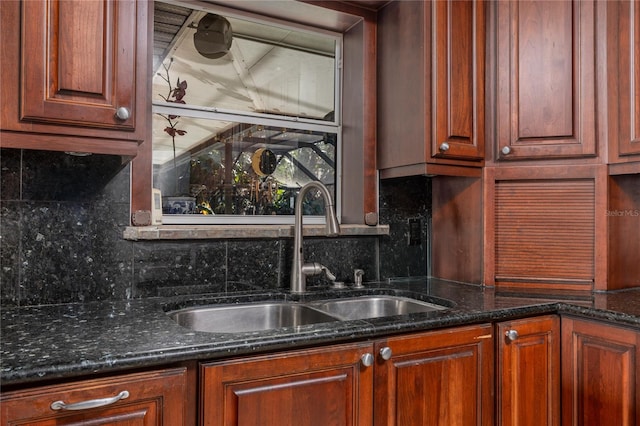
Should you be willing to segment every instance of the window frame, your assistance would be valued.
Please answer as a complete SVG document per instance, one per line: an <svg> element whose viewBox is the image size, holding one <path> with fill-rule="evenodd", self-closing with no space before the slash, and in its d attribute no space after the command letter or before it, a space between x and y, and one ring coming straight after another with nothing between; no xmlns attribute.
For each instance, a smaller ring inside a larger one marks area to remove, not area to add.
<svg viewBox="0 0 640 426"><path fill-rule="evenodd" d="M253 13L265 18L276 15L278 20L340 33L343 37L343 56L348 54L352 57L341 64L342 74L341 88L342 92L342 147L336 171L341 177L341 183L335 190L341 196L342 206L340 214L342 224L366 225L373 226L378 225L378 173L376 169L376 11L353 4L311 0L288 2L285 8L278 2L248 2L242 4L243 10L237 9L239 3L229 0L219 0L216 5L222 13ZM147 137L139 146L137 156L131 161L131 226L151 226L152 194L152 168L151 113L145 123ZM148 13L148 41L149 46L153 41L153 13ZM151 111L152 86L150 78L146 86L148 107ZM147 55L145 68L152 69L152 55ZM200 2L165 0L171 3L204 4ZM346 199L343 194L350 194Z"/></svg>

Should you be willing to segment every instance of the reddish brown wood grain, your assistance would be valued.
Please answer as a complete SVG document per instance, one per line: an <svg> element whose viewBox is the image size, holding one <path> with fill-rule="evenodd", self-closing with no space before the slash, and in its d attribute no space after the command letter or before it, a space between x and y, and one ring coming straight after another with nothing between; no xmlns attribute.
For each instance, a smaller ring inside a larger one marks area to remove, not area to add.
<svg viewBox="0 0 640 426"><path fill-rule="evenodd" d="M265 426L293 426L305 424L363 426L372 424L373 367L363 367L360 360L362 355L371 352L371 343L358 343L292 352L246 359L203 364L201 368L202 381L201 388L202 425L237 425L252 426L258 424Z"/></svg>
<svg viewBox="0 0 640 426"><path fill-rule="evenodd" d="M484 157L485 119L485 3L481 1L391 2L378 11L378 166L382 179L420 174L443 174L457 176L479 176Z"/></svg>
<svg viewBox="0 0 640 426"><path fill-rule="evenodd" d="M393 356L387 361L378 361L375 372L376 392L374 426L449 425L470 425L487 426L493 424L493 338L491 325L476 325L392 338L376 343L376 354L384 347L390 348Z"/></svg>
<svg viewBox="0 0 640 426"><path fill-rule="evenodd" d="M640 412L637 408L640 404L640 359L639 355L640 335L635 331L605 324L568 318L562 318L562 374L563 390L562 394L563 416L562 425L576 425L595 426L607 424L626 426L640 424Z"/></svg>
<svg viewBox="0 0 640 426"><path fill-rule="evenodd" d="M496 425L505 426L558 426L561 420L560 401L560 319L556 316L545 316L504 322L496 324L496 404L497 408ZM511 342L506 336L507 331L517 331L517 338Z"/></svg>
<svg viewBox="0 0 640 426"><path fill-rule="evenodd" d="M496 2L496 82L495 114L497 143L496 159L502 161L528 159L542 159L597 156L596 84L595 31L595 2L585 1L549 2L532 1L528 2Z"/></svg>
<svg viewBox="0 0 640 426"><path fill-rule="evenodd" d="M0 143L2 147L89 152L122 155L130 158L136 154L138 144L146 135L145 121L148 116L149 99L145 96L147 81L147 2L124 1L118 2L53 2L36 0L27 2L7 1L1 3L3 20L3 49L1 66L2 113ZM118 107L129 108L131 117L125 121L116 118L115 113Z"/></svg>
<svg viewBox="0 0 640 426"><path fill-rule="evenodd" d="M185 368L175 368L146 373L138 373L100 379L96 379L61 385L55 385L5 393L0 396L0 423L4 425L25 424L36 426L91 424L102 424L129 426L184 425L186 408L184 397L187 389ZM66 405L94 399L111 398L124 390L130 392L128 397L105 407L78 411L55 411L50 408L52 401L64 401Z"/></svg>

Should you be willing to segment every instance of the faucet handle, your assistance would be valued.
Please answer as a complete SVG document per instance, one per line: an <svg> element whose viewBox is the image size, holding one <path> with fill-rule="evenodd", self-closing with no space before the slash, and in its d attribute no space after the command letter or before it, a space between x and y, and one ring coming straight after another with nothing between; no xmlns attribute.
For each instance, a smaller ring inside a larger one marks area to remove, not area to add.
<svg viewBox="0 0 640 426"><path fill-rule="evenodd" d="M304 263L301 270L302 274L307 275L315 275L324 273L331 282L335 281L337 277L325 266L319 263L315 262L311 262L309 263Z"/></svg>
<svg viewBox="0 0 640 426"><path fill-rule="evenodd" d="M354 272L354 288L363 288L362 278L364 274L364 270L360 269L355 269Z"/></svg>

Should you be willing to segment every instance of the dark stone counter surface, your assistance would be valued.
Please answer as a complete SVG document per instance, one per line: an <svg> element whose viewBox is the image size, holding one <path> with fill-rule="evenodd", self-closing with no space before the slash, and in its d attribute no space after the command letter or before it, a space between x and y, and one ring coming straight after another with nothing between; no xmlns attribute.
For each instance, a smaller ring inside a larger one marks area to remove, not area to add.
<svg viewBox="0 0 640 426"><path fill-rule="evenodd" d="M309 300L353 296L355 290L332 290L316 288L301 296L292 295L285 291L264 291L141 299L112 302L98 302L1 309L0 380L3 386L15 387L55 379L83 378L98 373L111 373L190 360L206 360L317 345L370 339L387 335L484 322L491 322L550 313L570 314L584 318L600 320L640 330L640 289L604 294L594 294L580 299L531 297L495 294L493 289L434 280L415 279L390 283L367 284L367 288L356 294L372 294L383 293L407 295L437 302L444 298L454 304L450 309L426 313L353 321L341 321L267 331L226 334L195 332L179 326L165 312L177 308L218 303L234 303L263 300Z"/></svg>

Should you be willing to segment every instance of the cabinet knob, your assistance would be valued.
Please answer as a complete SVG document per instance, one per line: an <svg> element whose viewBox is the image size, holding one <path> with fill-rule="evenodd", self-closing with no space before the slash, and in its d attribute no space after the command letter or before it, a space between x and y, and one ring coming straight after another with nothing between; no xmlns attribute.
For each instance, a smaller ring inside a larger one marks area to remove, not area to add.
<svg viewBox="0 0 640 426"><path fill-rule="evenodd" d="M511 153L512 151L510 147L508 146L506 146L502 148L501 151L503 155L507 155Z"/></svg>
<svg viewBox="0 0 640 426"><path fill-rule="evenodd" d="M505 333L505 335L506 339L510 342L512 342L518 339L519 336L517 331L515 330L507 330Z"/></svg>
<svg viewBox="0 0 640 426"><path fill-rule="evenodd" d="M370 353L366 353L361 356L361 362L363 366L368 367L372 366L374 362L374 358L372 354Z"/></svg>
<svg viewBox="0 0 640 426"><path fill-rule="evenodd" d="M446 142L442 142L439 148L439 149L441 152L445 152L449 150L450 149L450 145Z"/></svg>
<svg viewBox="0 0 640 426"><path fill-rule="evenodd" d="M392 356L392 349L389 347L384 347L380 349L379 353L381 358L386 361L387 360L389 360Z"/></svg>
<svg viewBox="0 0 640 426"><path fill-rule="evenodd" d="M128 108L124 107L119 107L116 111L115 116L120 120L124 121L129 119L131 115L131 114Z"/></svg>

